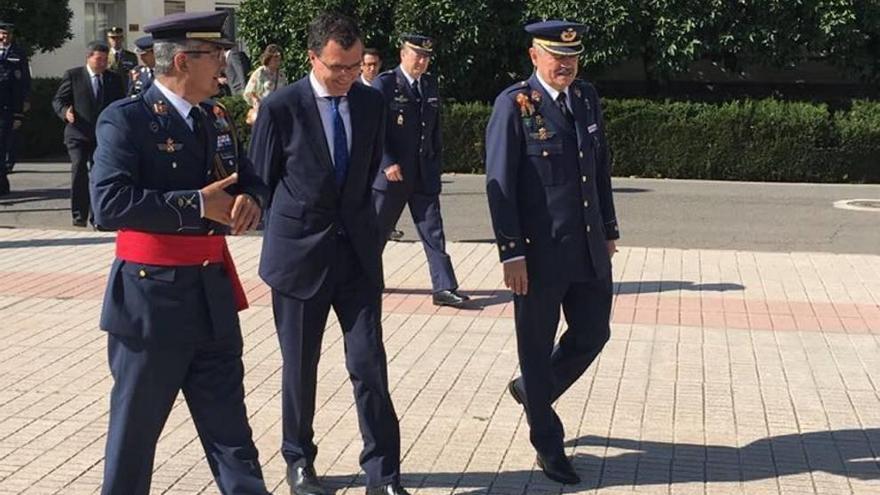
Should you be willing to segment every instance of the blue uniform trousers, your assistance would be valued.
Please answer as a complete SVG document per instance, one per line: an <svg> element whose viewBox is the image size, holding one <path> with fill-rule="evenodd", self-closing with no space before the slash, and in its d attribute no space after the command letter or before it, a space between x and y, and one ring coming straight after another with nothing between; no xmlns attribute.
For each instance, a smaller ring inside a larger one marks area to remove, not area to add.
<svg viewBox="0 0 880 495"><path fill-rule="evenodd" d="M517 383L520 390L525 390L525 399L530 427L530 440L537 451L547 455L556 455L562 451L564 435L563 425L551 406L586 370L599 354L610 336L609 321L613 291L610 274L604 277L583 281L536 286L530 284L527 296L514 296L514 304L519 360L522 374ZM568 327L554 347L554 340L560 315L560 305Z"/></svg>
<svg viewBox="0 0 880 495"><path fill-rule="evenodd" d="M0 110L0 192L8 187L7 171L8 163L14 163L14 131L12 127L14 122L12 112Z"/></svg>
<svg viewBox="0 0 880 495"><path fill-rule="evenodd" d="M360 463L366 475L368 487L399 481L400 436L398 420L390 397L387 374L387 364L381 325L381 289L367 279L348 240L341 236L336 244L336 251L325 281L314 297L304 300L290 297L277 290L272 291L274 317L283 358L282 397L283 430L282 453L289 467L314 464L317 451L314 441L313 420L315 412L317 373L323 335L330 309L334 310L343 332L346 365L353 387L360 429L364 443Z"/></svg>
<svg viewBox="0 0 880 495"><path fill-rule="evenodd" d="M223 494L267 494L243 403L244 392L243 385L242 343L240 337L220 341L208 340L195 344L177 344L167 347L148 347L139 341L108 333L109 362L114 382L112 393L102 495L149 495L156 444L178 393L182 390L218 487Z"/></svg>
<svg viewBox="0 0 880 495"><path fill-rule="evenodd" d="M458 285L450 256L445 252L445 237L440 210L439 194L427 194L408 188L408 179L402 183L390 183L387 191L373 190L374 206L376 210L382 239L386 241L401 215L404 207L408 204L412 218L426 253L434 292L457 289Z"/></svg>

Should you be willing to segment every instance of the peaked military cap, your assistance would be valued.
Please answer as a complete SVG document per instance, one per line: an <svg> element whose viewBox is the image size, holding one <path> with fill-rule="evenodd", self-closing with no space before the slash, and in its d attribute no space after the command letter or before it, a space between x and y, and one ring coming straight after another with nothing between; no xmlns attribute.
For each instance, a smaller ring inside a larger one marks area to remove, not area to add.
<svg viewBox="0 0 880 495"><path fill-rule="evenodd" d="M426 53L431 54L433 53L434 41L429 37L423 35L406 33L402 35L401 38L403 44L415 50Z"/></svg>
<svg viewBox="0 0 880 495"><path fill-rule="evenodd" d="M3 20L0 20L0 30L8 31L11 30L14 26L14 24Z"/></svg>
<svg viewBox="0 0 880 495"><path fill-rule="evenodd" d="M134 42L137 50L141 53L153 50L153 39L151 35L146 35L139 38Z"/></svg>
<svg viewBox="0 0 880 495"><path fill-rule="evenodd" d="M124 35L123 29L121 27L115 26L108 29L107 34L108 37L120 37Z"/></svg>
<svg viewBox="0 0 880 495"><path fill-rule="evenodd" d="M226 11L207 11L203 12L186 12L168 15L158 19L144 26L144 32L151 34L154 42L165 41L174 41L195 40L212 43L226 47L233 47L234 43L225 28L228 15Z"/></svg>
<svg viewBox="0 0 880 495"><path fill-rule="evenodd" d="M533 36L534 43L540 46L549 52L558 55L566 56L577 55L583 52L584 48L582 42L583 34L586 30L586 26L582 24L572 22L556 20L551 20L529 24L524 29Z"/></svg>

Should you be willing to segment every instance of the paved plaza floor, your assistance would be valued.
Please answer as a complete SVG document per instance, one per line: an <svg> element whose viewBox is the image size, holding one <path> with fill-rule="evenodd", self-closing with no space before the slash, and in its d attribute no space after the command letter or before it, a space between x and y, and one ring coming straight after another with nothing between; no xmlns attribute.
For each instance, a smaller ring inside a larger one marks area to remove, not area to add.
<svg viewBox="0 0 880 495"><path fill-rule="evenodd" d="M493 244L453 243L448 246L464 291L475 297L471 310L437 309L431 304L429 278L422 247L413 243L390 243L385 255L386 282L383 321L393 399L401 421L404 485L416 494L666 493L809 494L880 494L880 256L622 247L615 260L615 297L612 338L599 360L555 406L566 426L567 446L584 483L568 488L549 481L537 470L522 409L506 394L506 383L518 373L511 298L504 289ZM61 494L97 493L100 486L111 379L106 360L106 335L96 329L105 280L113 254L113 234L5 228L0 237L0 493ZM274 329L268 290L255 274L261 249L259 237L233 238L230 244L253 306L242 314L247 407L270 491L285 495L284 463L279 453L281 360ZM363 481L357 461L361 445L338 324L331 316L321 361L316 424L319 475L340 494L363 494ZM179 398L163 433L156 458L152 493L184 494L217 493L184 401Z"/></svg>

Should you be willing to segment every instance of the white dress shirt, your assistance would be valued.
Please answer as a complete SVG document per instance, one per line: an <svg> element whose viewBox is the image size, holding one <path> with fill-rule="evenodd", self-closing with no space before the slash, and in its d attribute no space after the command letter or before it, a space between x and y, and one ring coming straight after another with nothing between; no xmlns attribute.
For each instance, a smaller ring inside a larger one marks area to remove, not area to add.
<svg viewBox="0 0 880 495"><path fill-rule="evenodd" d="M333 145L334 129L331 104L329 97L331 96L324 86L318 81L313 72L309 72L309 80L312 88L315 95L325 137L330 153L331 160L334 160L333 153L334 146ZM339 112L342 117L344 125L349 153L351 152L352 136L352 132L350 112L350 108L347 96L342 96L339 105Z"/></svg>
<svg viewBox="0 0 880 495"><path fill-rule="evenodd" d="M189 113L194 106L186 100L175 93L161 83L158 79L154 79L153 84L164 96L175 110L183 119L191 131L193 131L193 121ZM199 197L200 216L204 219L204 200L201 191L198 191Z"/></svg>
<svg viewBox="0 0 880 495"><path fill-rule="evenodd" d="M540 74L536 71L536 75L539 82L547 93L555 103L559 94L561 92L553 88L543 80ZM569 110L573 112L573 109L571 105L571 101L569 87L567 87L563 90L566 95L566 105Z"/></svg>
<svg viewBox="0 0 880 495"><path fill-rule="evenodd" d="M102 77L97 74L86 64L86 68L88 73L93 96L97 99L98 93L98 84L96 76ZM103 85L103 80L101 82Z"/></svg>

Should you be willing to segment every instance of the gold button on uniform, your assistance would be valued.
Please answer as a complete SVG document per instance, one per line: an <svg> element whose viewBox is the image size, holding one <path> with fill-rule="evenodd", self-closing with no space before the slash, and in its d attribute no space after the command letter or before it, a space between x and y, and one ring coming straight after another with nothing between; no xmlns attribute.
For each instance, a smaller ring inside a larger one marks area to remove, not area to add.
<svg viewBox="0 0 880 495"><path fill-rule="evenodd" d="M525 242L526 244L530 244L530 238L525 238Z"/></svg>
<svg viewBox="0 0 880 495"><path fill-rule="evenodd" d="M588 208L589 207L589 203L588 201L584 201L583 204L585 208Z"/></svg>
<svg viewBox="0 0 880 495"><path fill-rule="evenodd" d="M542 150L542 155L543 157L547 157L549 155L548 151L544 150L543 152Z"/></svg>
<svg viewBox="0 0 880 495"><path fill-rule="evenodd" d="M209 265L209 261L208 260L204 260L202 264L203 267L207 267Z"/></svg>
<svg viewBox="0 0 880 495"><path fill-rule="evenodd" d="M172 162L171 166L173 167L171 168L177 168L177 166L178 166L176 162Z"/></svg>
<svg viewBox="0 0 880 495"><path fill-rule="evenodd" d="M144 278L147 276L147 272L143 269L141 269L138 273L138 274L140 278Z"/></svg>
<svg viewBox="0 0 880 495"><path fill-rule="evenodd" d="M591 232L591 227L592 226L588 225L586 227L586 232L589 233Z"/></svg>
<svg viewBox="0 0 880 495"><path fill-rule="evenodd" d="M580 151L579 153L579 157L582 158L583 158L584 154L583 156L583 151Z"/></svg>
<svg viewBox="0 0 880 495"><path fill-rule="evenodd" d="M582 182L586 183L588 180L587 176L582 176Z"/></svg>
<svg viewBox="0 0 880 495"><path fill-rule="evenodd" d="M502 245L501 244L500 249L502 252L506 251L506 246Z"/></svg>
<svg viewBox="0 0 880 495"><path fill-rule="evenodd" d="M516 244L514 244L516 243L511 241L509 244L510 249L511 248L514 248Z"/></svg>

